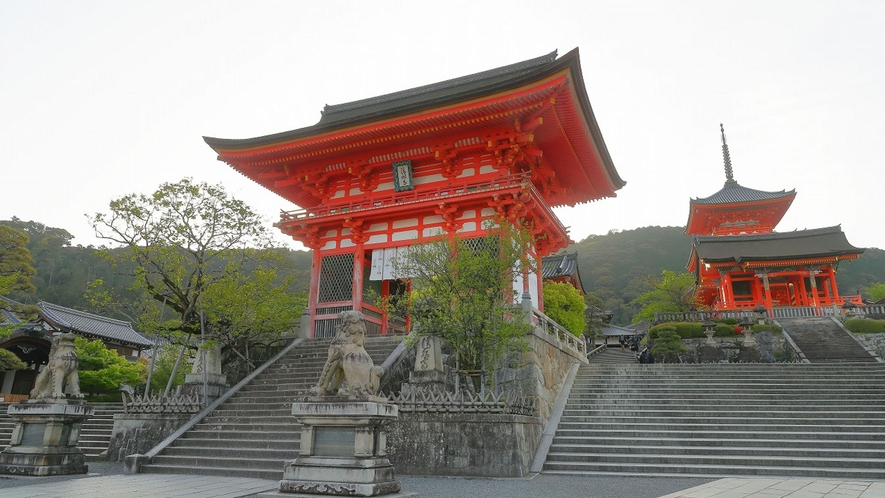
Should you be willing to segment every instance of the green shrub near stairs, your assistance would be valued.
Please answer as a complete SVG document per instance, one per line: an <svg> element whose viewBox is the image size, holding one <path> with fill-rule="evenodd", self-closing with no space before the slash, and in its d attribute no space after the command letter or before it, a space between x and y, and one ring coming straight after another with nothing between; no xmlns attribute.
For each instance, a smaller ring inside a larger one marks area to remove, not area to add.
<svg viewBox="0 0 885 498"><path fill-rule="evenodd" d="M782 333L782 329L780 326L773 324L755 324L751 327L754 333L769 332L773 334L778 334Z"/></svg>
<svg viewBox="0 0 885 498"><path fill-rule="evenodd" d="M656 340L662 330L672 330L682 339L700 338L705 337L703 333L703 327L701 323L685 322L668 322L653 326L649 330L649 337Z"/></svg>
<svg viewBox="0 0 885 498"><path fill-rule="evenodd" d="M853 333L860 334L868 334L885 333L885 320L863 319L850 319L844 322L844 326Z"/></svg>
<svg viewBox="0 0 885 498"><path fill-rule="evenodd" d="M702 323L694 322L667 322L652 327L649 331L649 335L652 339L656 339L656 334L663 328L672 328L683 339L689 339L702 338L706 337L704 333L704 327ZM735 328L735 324L721 323L717 323L713 333L717 337L733 337L737 335Z"/></svg>

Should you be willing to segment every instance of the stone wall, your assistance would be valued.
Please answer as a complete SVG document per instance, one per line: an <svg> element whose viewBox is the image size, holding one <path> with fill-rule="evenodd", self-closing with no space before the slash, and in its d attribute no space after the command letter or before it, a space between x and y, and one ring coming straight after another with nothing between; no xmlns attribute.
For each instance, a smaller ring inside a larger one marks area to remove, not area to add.
<svg viewBox="0 0 885 498"><path fill-rule="evenodd" d="M151 449L174 432L183 424L191 418L194 414L115 414L114 419L114 425L108 450L108 460L112 462L123 462L127 455L147 453Z"/></svg>
<svg viewBox="0 0 885 498"><path fill-rule="evenodd" d="M399 419L392 424L388 439L388 454L398 474L504 477L521 477L527 475L543 429L540 418L518 415L468 413L400 413Z"/></svg>
<svg viewBox="0 0 885 498"><path fill-rule="evenodd" d="M535 400L539 415L544 425L549 419L553 408L560 393L564 381L572 365L579 362L586 363L587 359L580 353L564 346L555 335L547 334L536 328L527 338L529 342L529 350L511 361L509 366L499 369L496 380L501 390L529 396Z"/></svg>
<svg viewBox="0 0 885 498"><path fill-rule="evenodd" d="M853 334L863 345L876 352L880 358L885 358L885 334Z"/></svg>

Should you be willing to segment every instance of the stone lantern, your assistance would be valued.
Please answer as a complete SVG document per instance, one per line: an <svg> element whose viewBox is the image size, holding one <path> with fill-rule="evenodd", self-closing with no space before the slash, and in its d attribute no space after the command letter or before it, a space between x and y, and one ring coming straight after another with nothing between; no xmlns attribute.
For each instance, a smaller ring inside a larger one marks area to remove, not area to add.
<svg viewBox="0 0 885 498"><path fill-rule="evenodd" d="M748 317L741 320L739 324L743 330L743 333L745 337L743 344L746 347L756 346L756 342L752 332L753 321ZM764 324L764 320L760 320L760 324ZM762 309L764 314L764 306Z"/></svg>
<svg viewBox="0 0 885 498"><path fill-rule="evenodd" d="M715 331L716 323L708 319L701 324L704 328L704 334L706 335L707 339L705 343L706 346L718 347L717 343L713 338Z"/></svg>
<svg viewBox="0 0 885 498"><path fill-rule="evenodd" d="M760 303L753 311L756 317L757 323L761 325L767 323L768 317L768 310Z"/></svg>
<svg viewBox="0 0 885 498"><path fill-rule="evenodd" d="M857 312L857 305L850 301L846 301L842 306L842 312L844 319L848 319L857 317L858 313Z"/></svg>

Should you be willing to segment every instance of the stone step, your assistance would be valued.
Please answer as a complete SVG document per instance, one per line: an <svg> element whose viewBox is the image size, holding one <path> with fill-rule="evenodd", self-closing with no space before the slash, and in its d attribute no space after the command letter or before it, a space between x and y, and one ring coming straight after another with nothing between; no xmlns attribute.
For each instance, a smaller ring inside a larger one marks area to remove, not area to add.
<svg viewBox="0 0 885 498"><path fill-rule="evenodd" d="M180 474L197 475L221 475L229 477L241 477L274 480L280 480L283 476L283 470L282 466L279 470L265 469L247 469L240 466L235 462L229 462L233 465L230 467L215 467L196 465L176 465L156 464L144 465L140 472L147 473Z"/></svg>
<svg viewBox="0 0 885 498"><path fill-rule="evenodd" d="M669 427L657 428L627 428L622 424L617 426L610 425L596 428L587 428L579 426L564 427L557 430L556 437L572 438L577 437L587 438L604 437L630 439L684 439L707 438L714 434L720 438L781 440L788 439L845 440L856 439L860 440L878 436L876 432L866 431L843 427L826 431L818 430L810 431L805 428L799 428L791 426L768 429L755 428L751 430L736 430L733 426L729 429L714 429L703 425L693 426L686 426L680 425L678 429Z"/></svg>
<svg viewBox="0 0 885 498"><path fill-rule="evenodd" d="M186 447L209 448L228 448L288 450L293 448L297 451L300 447L300 430L297 438L291 439L276 438L272 439L242 439L224 438L206 439L194 437L182 438L178 439L170 448ZM263 433L264 437L274 436L273 434Z"/></svg>
<svg viewBox="0 0 885 498"><path fill-rule="evenodd" d="M807 466L762 465L754 462L748 462L742 465L735 462L725 462L717 464L681 463L665 464L648 464L624 462L570 462L545 464L543 472L547 474L639 476L644 475L658 477L693 477L716 478L741 476L776 477L854 479L861 480L885 478L885 470L874 468L855 469L839 467L828 467L826 461L806 462Z"/></svg>
<svg viewBox="0 0 885 498"><path fill-rule="evenodd" d="M830 433L842 432L861 433L885 433L885 425L868 425L853 423L826 424L828 423L813 424L804 419L801 424L786 421L782 423L775 421L757 421L747 418L739 422L741 427L751 429L760 434L771 434L779 431L807 433L811 432ZM646 420L642 422L630 421L629 423L621 421L605 422L577 422L561 421L559 428L564 431L573 430L583 430L583 427L590 425L597 430L617 430L628 425L636 432L638 437L648 437L658 433L662 426L676 426L673 420L660 422ZM678 427L683 431L690 431L713 433L724 433L735 427L735 423L719 423L713 420L709 422L699 421L678 421Z"/></svg>
<svg viewBox="0 0 885 498"><path fill-rule="evenodd" d="M318 380L326 359L329 341L310 340L297 346L276 364L271 366L185 434L143 468L143 472L183 473L205 475L221 475L281 479L285 460L294 458L300 446L301 428L291 415L291 406L295 397L304 395ZM403 337L385 338L369 337L366 348L376 365L380 365L401 341Z"/></svg>
<svg viewBox="0 0 885 498"><path fill-rule="evenodd" d="M204 454L175 456L165 453L155 456L150 466L157 465L194 466L206 467L229 468L238 466L245 469L268 470L275 468L282 474L286 458L280 454L279 458L254 458L226 457L218 457L214 455L214 448L211 456ZM295 458L293 456L287 458L289 459Z"/></svg>
<svg viewBox="0 0 885 498"><path fill-rule="evenodd" d="M251 460L255 459L264 460L278 460L283 461L293 459L298 456L299 444L294 447L279 448L231 447L227 448L216 446L177 446L169 447L163 454L169 457L185 457L200 456L206 453L211 453L213 457L230 459L235 458L240 458L246 460Z"/></svg>
<svg viewBox="0 0 885 498"><path fill-rule="evenodd" d="M747 411L725 412L706 412L700 413L689 411L638 411L613 411L605 413L582 415L564 415L560 423L579 424L615 424L619 422L630 424L638 423L642 424L669 423L718 423L718 425L741 424L749 423L754 426L768 424L800 424L811 425L834 424L875 425L885 427L885 412L872 412L868 414L847 411L838 413L845 415L816 413L778 412L755 412Z"/></svg>
<svg viewBox="0 0 885 498"><path fill-rule="evenodd" d="M695 446L708 447L758 447L767 448L776 446L778 450L787 447L805 449L840 449L844 448L885 451L885 439L877 438L851 439L847 438L835 439L821 439L809 434L802 438L796 437L771 439L757 438L758 439L744 438L736 435L727 439L716 437L653 437L631 438L603 436L573 437L556 436L551 447L551 452L556 448L588 448L593 447L598 448L606 446L619 447L627 443L648 446L656 445L665 446L691 447Z"/></svg>
<svg viewBox="0 0 885 498"><path fill-rule="evenodd" d="M757 446L742 446L660 445L633 444L625 445L574 445L554 443L551 447L551 454L558 456L558 460L565 461L583 461L587 455L603 454L674 455L713 455L742 456L747 458L762 457L803 458L838 458L885 459L885 447L876 449L860 448L825 448L791 447L768 448Z"/></svg>

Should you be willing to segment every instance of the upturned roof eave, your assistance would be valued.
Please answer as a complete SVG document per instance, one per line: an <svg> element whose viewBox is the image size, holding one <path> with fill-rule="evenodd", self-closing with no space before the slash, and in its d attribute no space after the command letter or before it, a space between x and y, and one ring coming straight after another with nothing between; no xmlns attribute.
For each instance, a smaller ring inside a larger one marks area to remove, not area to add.
<svg viewBox="0 0 885 498"><path fill-rule="evenodd" d="M626 185L617 172L607 148L589 102L580 66L577 48L554 60L556 52L526 62L550 58L549 62L504 78L493 78L486 83L470 84L458 89L446 89L438 94L431 93L421 100L409 100L399 105L394 102L381 105L374 109L370 106L364 106L364 112L348 119L325 120L325 116L316 125L260 137L241 139L225 139L203 136L204 141L219 154L219 158L228 162L233 157L225 157L225 153L235 153L315 137L377 122L416 114L436 108L498 94L523 87L567 69L573 76L571 80L583 118L604 173L613 192ZM453 80L466 79L471 75ZM446 82L426 86L442 85ZM380 96L366 101L386 97ZM341 104L332 108L350 104Z"/></svg>

